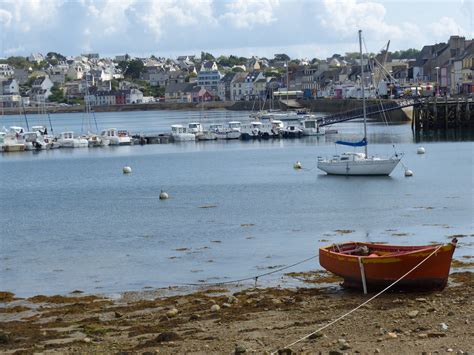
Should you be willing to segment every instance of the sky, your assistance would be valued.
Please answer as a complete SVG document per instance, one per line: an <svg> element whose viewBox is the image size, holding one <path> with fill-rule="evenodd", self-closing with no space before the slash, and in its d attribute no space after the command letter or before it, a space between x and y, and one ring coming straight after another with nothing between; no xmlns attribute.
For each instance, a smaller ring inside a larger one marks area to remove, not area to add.
<svg viewBox="0 0 474 355"><path fill-rule="evenodd" d="M172 57L209 52L216 56L222 55L255 56L273 58L274 53L285 53L294 58L326 58L333 54L359 50L357 30L362 28L366 50L370 52L378 52L390 40L390 51L412 48L422 49L422 45L447 42L450 35L460 35L473 39L474 0L399 0L395 1L371 0L132 0L0 0L0 57L37 53L58 52L64 55L77 55L81 53L98 53L102 56L111 56L128 53L133 56L146 57L152 55L163 57Z"/></svg>

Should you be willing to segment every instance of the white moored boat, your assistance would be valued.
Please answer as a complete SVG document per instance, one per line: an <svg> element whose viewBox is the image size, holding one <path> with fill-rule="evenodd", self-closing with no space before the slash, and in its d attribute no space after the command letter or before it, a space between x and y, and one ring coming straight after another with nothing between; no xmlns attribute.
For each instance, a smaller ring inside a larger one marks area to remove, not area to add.
<svg viewBox="0 0 474 355"><path fill-rule="evenodd" d="M87 148L88 146L88 140L80 137L75 137L73 132L71 131L61 132L59 139L58 137L58 141L59 143L62 148Z"/></svg>
<svg viewBox="0 0 474 355"><path fill-rule="evenodd" d="M317 165L320 170L324 171L328 174L335 175L390 175L401 159L395 156L390 158L381 158L374 156L368 157L363 153L348 152L340 155L336 155L329 159L319 159Z"/></svg>
<svg viewBox="0 0 474 355"><path fill-rule="evenodd" d="M229 123L228 121L228 126L226 134L226 139L239 139L241 136L241 122L237 121L230 121Z"/></svg>
<svg viewBox="0 0 474 355"><path fill-rule="evenodd" d="M325 134L325 129L321 127L319 127L318 120L315 116L311 115L309 116L304 116L304 117L300 122L301 127L302 131L302 135L307 136L321 136Z"/></svg>
<svg viewBox="0 0 474 355"><path fill-rule="evenodd" d="M353 142L337 141L336 144L338 144L355 147L365 147L365 153L346 153L328 158L318 157L317 167L328 174L352 176L353 175L390 175L402 158L396 154L388 158L382 158L375 156L369 156L367 149L367 135L366 112L366 105L364 89L364 83L362 83L363 116L364 120L364 135L363 139L357 142ZM361 77L364 78L364 68L363 63L361 29L359 31L359 40L361 63Z"/></svg>
<svg viewBox="0 0 474 355"><path fill-rule="evenodd" d="M188 132L186 127L181 126L183 125L176 124L171 126L172 131L171 135L176 142L187 141L195 141L196 137L195 134L191 133Z"/></svg>
<svg viewBox="0 0 474 355"><path fill-rule="evenodd" d="M25 145L21 138L21 135L24 131L22 127L12 126L11 126L8 131L5 135L3 141L3 151L6 152L11 152L24 151L25 149Z"/></svg>
<svg viewBox="0 0 474 355"><path fill-rule="evenodd" d="M130 145L131 143L131 139L128 133L128 131L124 130L118 130L115 128L108 128L110 129L103 130L100 135L101 141L101 145Z"/></svg>

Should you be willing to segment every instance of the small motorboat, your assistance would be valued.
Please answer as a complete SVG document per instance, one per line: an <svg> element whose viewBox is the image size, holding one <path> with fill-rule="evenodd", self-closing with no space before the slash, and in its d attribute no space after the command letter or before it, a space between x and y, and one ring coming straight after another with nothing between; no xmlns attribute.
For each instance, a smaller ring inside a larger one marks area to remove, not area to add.
<svg viewBox="0 0 474 355"><path fill-rule="evenodd" d="M454 238L451 242L445 245L405 246L398 246L358 242L348 242L340 244L333 244L319 249L319 260L322 267L344 279L343 287L362 289L372 291L381 289L390 285L411 270L425 259L424 262L394 285L393 289L412 290L443 290L447 283L452 257L458 240ZM434 250L438 250L427 259L426 259Z"/></svg>

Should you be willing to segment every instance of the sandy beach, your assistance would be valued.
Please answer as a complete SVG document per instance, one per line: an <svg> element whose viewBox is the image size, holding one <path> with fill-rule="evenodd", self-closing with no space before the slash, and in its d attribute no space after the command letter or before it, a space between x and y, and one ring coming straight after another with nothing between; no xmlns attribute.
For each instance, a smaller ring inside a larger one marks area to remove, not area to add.
<svg viewBox="0 0 474 355"><path fill-rule="evenodd" d="M472 353L474 349L474 331L472 325L474 321L474 281L472 272L464 271L474 263L465 260L452 262L456 269L451 273L448 286L444 291L428 293L385 293L360 309L323 330L293 345L287 346L353 309L372 296L338 287L340 279L324 272L286 274L304 282L305 287L293 289L283 288L251 288L237 291L225 288L212 288L171 296L164 296L164 290L124 293L117 299L82 294L78 291L68 296L37 296L25 299L16 298L14 294L3 291L0 295L0 352L22 354L37 353L118 353L122 354L227 353L270 353L276 351L283 353L387 353L391 354L424 353ZM172 288L165 292L179 292Z"/></svg>

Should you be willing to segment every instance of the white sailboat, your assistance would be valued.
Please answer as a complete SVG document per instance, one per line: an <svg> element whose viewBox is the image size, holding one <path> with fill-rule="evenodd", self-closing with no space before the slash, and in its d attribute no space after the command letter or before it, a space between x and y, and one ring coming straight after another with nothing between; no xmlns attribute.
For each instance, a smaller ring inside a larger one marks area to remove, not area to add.
<svg viewBox="0 0 474 355"><path fill-rule="evenodd" d="M363 111L364 135L363 139L358 142L354 142L336 141L337 144L345 145L355 147L364 147L366 153L345 153L328 158L318 157L317 167L328 174L335 175L344 175L348 176L361 175L378 175L386 176L390 175L402 158L396 154L392 157L386 158L368 155L367 142L366 105L364 87L364 67L362 49L361 29L359 31L359 40L361 64L361 83L362 89Z"/></svg>

